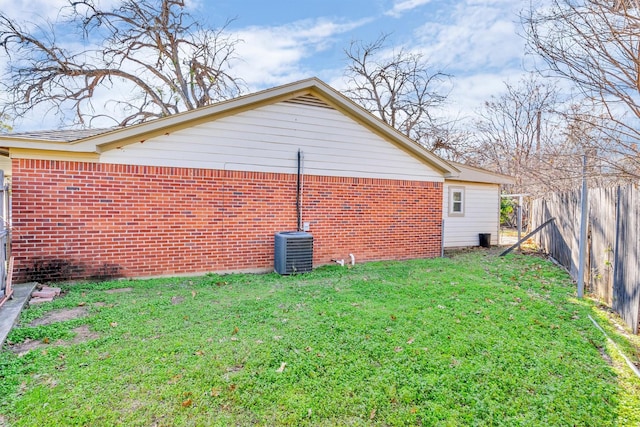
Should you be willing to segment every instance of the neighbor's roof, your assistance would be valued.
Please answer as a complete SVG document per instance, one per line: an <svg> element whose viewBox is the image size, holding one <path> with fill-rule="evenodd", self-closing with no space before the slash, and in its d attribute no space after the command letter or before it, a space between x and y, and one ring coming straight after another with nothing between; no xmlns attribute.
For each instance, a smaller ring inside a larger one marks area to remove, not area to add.
<svg viewBox="0 0 640 427"><path fill-rule="evenodd" d="M78 129L56 130L46 130L26 132L8 134L7 136L13 139L34 140L38 141L59 142L71 142L95 136L109 132L118 128L104 128L102 129Z"/></svg>
<svg viewBox="0 0 640 427"><path fill-rule="evenodd" d="M474 182L500 184L515 184L515 178L513 177L501 174L484 169L455 162L450 162L453 166L460 171L458 176L449 179L457 181Z"/></svg>
<svg viewBox="0 0 640 427"><path fill-rule="evenodd" d="M445 178L459 175L458 169L413 141L317 78L312 78L262 91L140 124L122 128L74 131L68 130L21 133L0 135L0 147L57 151L96 154L178 130L223 117L262 106L309 95L316 97L372 130L402 149L410 153L441 172Z"/></svg>

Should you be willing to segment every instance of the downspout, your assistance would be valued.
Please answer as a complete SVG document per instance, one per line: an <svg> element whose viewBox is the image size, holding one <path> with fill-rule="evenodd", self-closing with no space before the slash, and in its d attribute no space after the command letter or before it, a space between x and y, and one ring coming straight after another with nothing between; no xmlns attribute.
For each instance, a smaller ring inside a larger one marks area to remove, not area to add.
<svg viewBox="0 0 640 427"><path fill-rule="evenodd" d="M303 231L302 222L302 153L299 148L297 155L297 182L296 201L297 223L297 231Z"/></svg>
<svg viewBox="0 0 640 427"><path fill-rule="evenodd" d="M444 257L445 247L445 240L444 242L445 236L445 221L443 217L441 224L441 250L440 257L442 258Z"/></svg>

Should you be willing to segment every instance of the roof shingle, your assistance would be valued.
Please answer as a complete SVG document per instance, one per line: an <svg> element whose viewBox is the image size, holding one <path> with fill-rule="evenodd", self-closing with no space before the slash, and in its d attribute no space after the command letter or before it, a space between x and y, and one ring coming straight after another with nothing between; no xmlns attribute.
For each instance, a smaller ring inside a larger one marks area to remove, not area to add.
<svg viewBox="0 0 640 427"><path fill-rule="evenodd" d="M55 142L71 142L98 135L114 130L115 128L102 128L100 129L77 129L55 130L46 130L26 132L14 133L7 134L7 136L18 138L32 139Z"/></svg>

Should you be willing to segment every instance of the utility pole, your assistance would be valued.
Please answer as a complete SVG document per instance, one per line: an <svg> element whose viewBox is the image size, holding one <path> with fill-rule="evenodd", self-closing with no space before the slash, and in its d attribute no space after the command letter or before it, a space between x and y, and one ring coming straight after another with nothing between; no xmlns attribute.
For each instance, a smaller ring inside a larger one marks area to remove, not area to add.
<svg viewBox="0 0 640 427"><path fill-rule="evenodd" d="M536 132L536 148L538 156L538 160L540 161L542 160L541 139L541 110L537 111Z"/></svg>

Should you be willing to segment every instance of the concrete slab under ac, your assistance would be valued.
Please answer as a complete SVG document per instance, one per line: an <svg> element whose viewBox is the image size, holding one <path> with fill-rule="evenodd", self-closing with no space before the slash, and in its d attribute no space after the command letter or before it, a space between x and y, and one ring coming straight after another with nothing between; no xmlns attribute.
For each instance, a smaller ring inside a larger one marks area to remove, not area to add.
<svg viewBox="0 0 640 427"><path fill-rule="evenodd" d="M0 347L3 345L9 333L15 324L23 308L29 299L37 284L38 283L32 282L31 283L17 284L13 286L13 294L12 298L6 301L0 308Z"/></svg>

